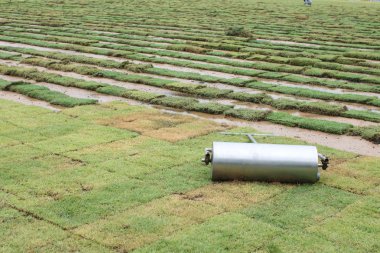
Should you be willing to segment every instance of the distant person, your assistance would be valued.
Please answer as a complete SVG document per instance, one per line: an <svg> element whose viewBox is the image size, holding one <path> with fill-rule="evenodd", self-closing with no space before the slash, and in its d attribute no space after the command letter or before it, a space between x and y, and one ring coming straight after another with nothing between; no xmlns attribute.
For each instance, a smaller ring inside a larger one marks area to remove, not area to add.
<svg viewBox="0 0 380 253"><path fill-rule="evenodd" d="M311 6L312 4L312 0L304 0L304 4L307 6Z"/></svg>

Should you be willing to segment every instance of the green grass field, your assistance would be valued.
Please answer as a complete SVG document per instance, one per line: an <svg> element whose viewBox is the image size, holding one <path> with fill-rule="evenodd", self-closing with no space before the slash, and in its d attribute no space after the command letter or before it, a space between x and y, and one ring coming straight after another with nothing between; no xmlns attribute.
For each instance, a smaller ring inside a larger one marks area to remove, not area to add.
<svg viewBox="0 0 380 253"><path fill-rule="evenodd" d="M215 131L254 131L246 128L227 128L217 124L184 116L163 113L157 110L139 106L130 106L121 102L64 109L60 113L0 100L1 116L1 203L1 248L3 252L66 252L70 251L93 252L113 251L214 252L231 251L296 252L300 251L315 252L376 252L379 248L378 236L379 184L379 158L360 156L320 146L319 150L332 159L331 169L322 174L321 181L314 185L291 185L271 183L211 183L209 168L199 163L203 148L209 146L213 140L236 141L245 141L244 137L222 136ZM259 142L299 144L303 142L288 138L272 137L258 137Z"/></svg>
<svg viewBox="0 0 380 253"><path fill-rule="evenodd" d="M240 0L109 1L93 0L0 0L0 252L263 252L274 253L297 252L380 252L380 108L380 2L350 0L315 0L312 7L306 7L301 0L280 1ZM312 185L302 185L256 182L212 182L210 168L200 162L205 147L211 147L213 140L247 142L245 137L220 135L220 131L243 132L258 132L259 126L297 137L270 136L258 137L258 141L264 143L317 145L318 151L330 157L330 169L322 172L320 181Z"/></svg>

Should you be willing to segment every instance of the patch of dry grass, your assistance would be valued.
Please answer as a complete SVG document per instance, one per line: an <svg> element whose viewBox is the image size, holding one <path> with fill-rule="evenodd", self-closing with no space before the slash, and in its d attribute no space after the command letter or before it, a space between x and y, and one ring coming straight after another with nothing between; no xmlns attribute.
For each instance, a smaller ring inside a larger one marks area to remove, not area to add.
<svg viewBox="0 0 380 253"><path fill-rule="evenodd" d="M217 124L210 121L202 121L189 116L168 114L157 111L151 111L147 110L146 112L139 112L130 114L126 116L118 116L97 121L101 124L118 128L131 130L139 133L143 135L158 139L174 142L207 134L214 131L223 130L224 128Z"/></svg>

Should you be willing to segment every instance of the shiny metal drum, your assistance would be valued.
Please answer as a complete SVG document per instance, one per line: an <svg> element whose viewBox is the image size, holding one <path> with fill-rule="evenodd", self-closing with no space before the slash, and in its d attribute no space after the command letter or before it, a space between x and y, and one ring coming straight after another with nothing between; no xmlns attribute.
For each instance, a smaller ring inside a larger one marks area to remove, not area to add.
<svg viewBox="0 0 380 253"><path fill-rule="evenodd" d="M221 142L213 142L213 148L208 150L210 156L210 160L212 164L212 181L239 180L249 180L273 182L300 183L314 183L318 181L320 176L318 165L318 152L316 146L296 145L264 144L248 143Z"/></svg>

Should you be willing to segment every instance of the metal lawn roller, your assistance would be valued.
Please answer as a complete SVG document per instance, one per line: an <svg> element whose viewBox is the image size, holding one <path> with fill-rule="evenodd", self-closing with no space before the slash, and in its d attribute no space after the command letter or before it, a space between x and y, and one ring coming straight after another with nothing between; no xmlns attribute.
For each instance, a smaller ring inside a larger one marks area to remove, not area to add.
<svg viewBox="0 0 380 253"><path fill-rule="evenodd" d="M205 148L205 157L201 160L207 165L212 163L212 181L240 180L276 182L295 183L314 183L318 181L320 177L319 166L324 170L327 169L329 161L327 157L317 152L316 146L300 145L264 144L257 143L253 136L258 135L264 136L268 134L235 133L221 133L231 135L245 135L250 139L251 143L226 142L213 142L213 148Z"/></svg>

